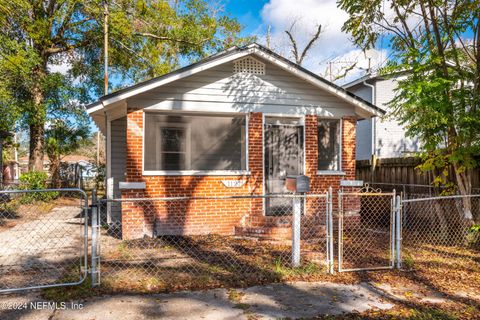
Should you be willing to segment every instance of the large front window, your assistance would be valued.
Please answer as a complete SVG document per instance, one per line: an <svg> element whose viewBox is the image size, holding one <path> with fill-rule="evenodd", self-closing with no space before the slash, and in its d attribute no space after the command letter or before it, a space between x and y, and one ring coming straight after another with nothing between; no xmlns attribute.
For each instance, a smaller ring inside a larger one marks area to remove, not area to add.
<svg viewBox="0 0 480 320"><path fill-rule="evenodd" d="M242 115L229 116L207 115L187 115L152 112L146 112L145 117L144 158L144 168L145 172L152 171L233 171L246 170L246 117Z"/></svg>
<svg viewBox="0 0 480 320"><path fill-rule="evenodd" d="M341 149L340 147L341 143L340 120L336 119L318 119L318 171L337 171L341 170Z"/></svg>

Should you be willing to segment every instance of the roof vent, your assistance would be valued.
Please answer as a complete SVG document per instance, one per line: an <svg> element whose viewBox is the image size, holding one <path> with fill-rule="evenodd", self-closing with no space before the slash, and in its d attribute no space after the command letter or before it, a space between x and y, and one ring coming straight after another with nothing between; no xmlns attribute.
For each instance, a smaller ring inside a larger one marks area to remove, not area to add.
<svg viewBox="0 0 480 320"><path fill-rule="evenodd" d="M247 57L234 61L234 73L245 73L259 75L265 75L265 64L251 57Z"/></svg>

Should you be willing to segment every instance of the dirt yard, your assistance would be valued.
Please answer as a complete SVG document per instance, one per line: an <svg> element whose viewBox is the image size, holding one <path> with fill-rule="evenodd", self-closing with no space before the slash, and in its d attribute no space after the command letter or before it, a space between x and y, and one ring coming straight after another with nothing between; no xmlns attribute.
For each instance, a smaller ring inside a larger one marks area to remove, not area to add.
<svg viewBox="0 0 480 320"><path fill-rule="evenodd" d="M321 276L326 272L325 259L325 239L311 240L307 243L303 243L302 248L303 255L307 257L299 268L290 268L291 247L280 242L276 243L249 238L225 237L213 235L184 237L178 236L166 236L156 239L146 238L137 240L123 241L109 237L105 232L102 236L102 255L101 259L102 285L112 291L117 292L128 290L139 292L167 292L185 289L197 289L221 287L242 286L262 283L279 282L283 279Z"/></svg>
<svg viewBox="0 0 480 320"><path fill-rule="evenodd" d="M78 200L61 198L47 203L41 202L20 205L16 208L17 216L14 222L0 230L0 275L1 280L0 289L36 286L55 283L66 274L76 273L79 281L80 267L84 253L84 238L83 211Z"/></svg>
<svg viewBox="0 0 480 320"><path fill-rule="evenodd" d="M411 283L418 282L440 292L460 294L467 296L469 292L480 292L480 251L456 247L432 247L431 245L419 246L412 250L405 250L403 270L337 273L333 275L326 274L324 238L312 243L302 243L302 265L293 269L290 264L291 246L244 238L213 236L180 237L174 236L155 239L148 238L129 241L122 241L102 234L102 257L101 261L102 283L101 290L108 292L166 292L223 287L244 287L257 284L302 280L309 281L329 281L349 284L361 281L370 281L391 284L392 288L403 283ZM370 252L375 263L386 261L384 250Z"/></svg>

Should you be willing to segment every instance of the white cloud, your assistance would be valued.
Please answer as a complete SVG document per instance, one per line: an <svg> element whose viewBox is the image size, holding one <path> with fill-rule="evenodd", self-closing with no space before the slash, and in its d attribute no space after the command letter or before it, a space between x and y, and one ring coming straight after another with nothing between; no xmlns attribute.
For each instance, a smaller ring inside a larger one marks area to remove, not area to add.
<svg viewBox="0 0 480 320"><path fill-rule="evenodd" d="M367 68L368 60L363 52L354 46L349 35L341 31L342 26L349 16L337 6L336 0L270 0L262 9L261 14L264 31L271 25L271 43L274 50L292 60L288 39L284 31L289 29L292 23L296 21L293 33L299 44L300 50L305 46L315 31L318 24L322 25L322 32L318 41L303 63L304 67L329 79L329 61L335 61L332 65L332 73L337 76L341 71L340 69L352 65L347 63L340 63L340 61L357 61L357 67ZM374 51L378 54L370 60L372 67L385 58L385 51ZM354 74L358 76L366 71L356 68L349 73L349 79ZM260 42L265 43L265 36L260 36Z"/></svg>
<svg viewBox="0 0 480 320"><path fill-rule="evenodd" d="M47 67L50 72L55 73L57 72L62 74L65 75L72 67L72 66L69 62L64 60L60 63L56 64L48 64L48 66Z"/></svg>

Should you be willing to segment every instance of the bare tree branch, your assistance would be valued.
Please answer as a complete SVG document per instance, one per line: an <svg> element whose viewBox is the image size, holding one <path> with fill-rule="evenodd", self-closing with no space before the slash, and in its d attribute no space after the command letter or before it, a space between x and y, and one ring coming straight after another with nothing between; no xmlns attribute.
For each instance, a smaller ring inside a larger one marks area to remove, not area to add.
<svg viewBox="0 0 480 320"><path fill-rule="evenodd" d="M317 31L304 49L301 56L298 64L302 65L301 64L303 61L306 55L311 48L314 44L319 38L320 34L321 34L322 26L319 24L317 27Z"/></svg>
<svg viewBox="0 0 480 320"><path fill-rule="evenodd" d="M164 36L159 36L151 33L145 32L138 32L133 35L147 37L162 41L166 41L173 42L182 43L192 45L194 46L201 45L210 39L208 39L208 38L200 40L201 41L195 42L183 39L178 39L170 37Z"/></svg>
<svg viewBox="0 0 480 320"><path fill-rule="evenodd" d="M297 64L299 64L299 60L298 53L297 45L296 41L290 31L287 30L285 31L289 38L292 46L292 48L291 50L294 56L294 58Z"/></svg>
<svg viewBox="0 0 480 320"><path fill-rule="evenodd" d="M296 21L294 21L291 25L289 29L290 30L284 30L287 35L289 39L291 46L291 51L297 64L300 65L304 62L303 61L316 42L317 42L320 36L322 30L322 26L319 24L317 25L315 34L314 34L300 54L297 42L294 36L293 35L293 30L296 23Z"/></svg>

